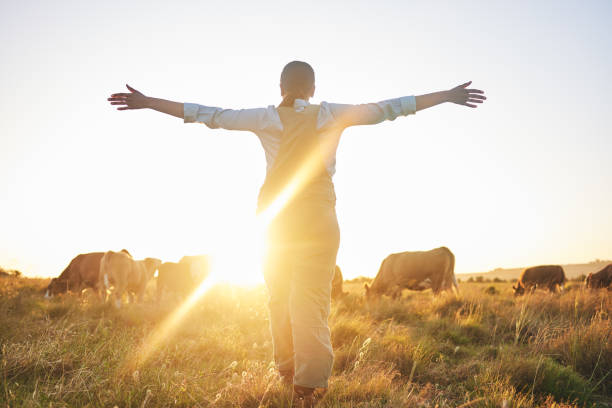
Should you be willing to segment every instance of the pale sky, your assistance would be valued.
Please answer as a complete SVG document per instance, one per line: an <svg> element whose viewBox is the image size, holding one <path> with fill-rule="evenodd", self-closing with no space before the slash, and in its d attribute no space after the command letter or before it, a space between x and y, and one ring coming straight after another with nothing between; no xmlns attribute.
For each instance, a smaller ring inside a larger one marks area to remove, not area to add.
<svg viewBox="0 0 612 408"><path fill-rule="evenodd" d="M27 275L56 276L77 253L127 248L137 257L154 256L167 260L214 250L243 253L251 238L245 230L254 217L257 193L265 174L264 152L255 134L212 129L151 111L116 112L105 100L110 93L123 91L126 82L150 96L228 108L260 107L280 103L278 84L282 66L293 59L308 61L315 68L317 90L312 102L362 103L447 89L469 80L487 93L488 101L476 110L448 104L379 125L350 128L344 134L338 151L335 181L341 240L338 262L346 277L375 275L383 258L393 252L448 246L456 255L456 273L547 263L575 263L612 258L612 130L611 119L612 3L605 1L532 1L414 2L410 1L212 2L189 1L93 2L61 1L0 2L0 266L19 269Z"/></svg>

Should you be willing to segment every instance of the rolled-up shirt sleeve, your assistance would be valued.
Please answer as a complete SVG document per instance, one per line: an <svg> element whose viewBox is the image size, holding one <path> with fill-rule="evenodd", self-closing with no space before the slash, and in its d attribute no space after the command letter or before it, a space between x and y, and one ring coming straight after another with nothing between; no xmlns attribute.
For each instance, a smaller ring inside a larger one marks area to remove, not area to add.
<svg viewBox="0 0 612 408"><path fill-rule="evenodd" d="M231 130L257 131L266 127L270 113L270 108L239 109L238 110L207 106L190 103L184 103L184 123L202 123L212 129L221 128Z"/></svg>
<svg viewBox="0 0 612 408"><path fill-rule="evenodd" d="M403 97L386 100L380 102L354 105L344 104L328 104L328 108L335 121L336 121L344 127L375 124L379 123L386 120L393 120L400 116L407 116L416 112L416 101L414 96Z"/></svg>

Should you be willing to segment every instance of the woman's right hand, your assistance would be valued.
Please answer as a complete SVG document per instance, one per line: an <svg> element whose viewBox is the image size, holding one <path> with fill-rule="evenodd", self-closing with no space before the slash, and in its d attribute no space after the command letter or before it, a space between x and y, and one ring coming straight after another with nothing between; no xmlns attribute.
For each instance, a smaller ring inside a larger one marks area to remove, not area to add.
<svg viewBox="0 0 612 408"><path fill-rule="evenodd" d="M111 95L107 100L111 102L111 105L119 105L118 110L126 110L148 108L149 98L139 91L133 88L126 84L126 86L130 93L116 93Z"/></svg>

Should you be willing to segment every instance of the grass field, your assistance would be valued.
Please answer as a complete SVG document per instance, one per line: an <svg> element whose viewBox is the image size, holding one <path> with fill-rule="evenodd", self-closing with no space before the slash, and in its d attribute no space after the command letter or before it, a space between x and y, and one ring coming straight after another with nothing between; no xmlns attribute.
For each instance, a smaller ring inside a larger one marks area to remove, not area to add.
<svg viewBox="0 0 612 408"><path fill-rule="evenodd" d="M333 304L330 323L335 354L334 369L329 390L321 407L552 407L612 406L612 298L607 291L587 292L576 283L561 295L538 293L515 300L509 283L460 283L460 296L444 295L434 298L430 292L408 293L398 302L386 298L367 305L361 296L361 282L344 285L350 294ZM265 289L219 286L210 290L172 328L167 324L178 304L170 300L159 305L147 299L142 305L128 305L120 310L96 302L93 296L64 296L47 301L40 294L48 280L7 277L0 278L0 340L1 344L0 405L34 407L88 406L113 407L160 407L164 406L227 407L289 407L290 392L281 385L271 363L272 352L268 328Z"/></svg>

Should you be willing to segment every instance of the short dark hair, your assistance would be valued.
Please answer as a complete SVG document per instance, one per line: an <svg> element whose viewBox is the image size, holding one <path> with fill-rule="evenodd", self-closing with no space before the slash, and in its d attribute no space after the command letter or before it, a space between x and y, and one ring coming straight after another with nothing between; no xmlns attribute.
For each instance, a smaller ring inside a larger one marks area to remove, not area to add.
<svg viewBox="0 0 612 408"><path fill-rule="evenodd" d="M293 106L295 99L302 97L311 89L315 82L315 76L313 68L308 63L301 61L292 61L283 68L281 75L281 84L285 91L284 99L279 106Z"/></svg>

